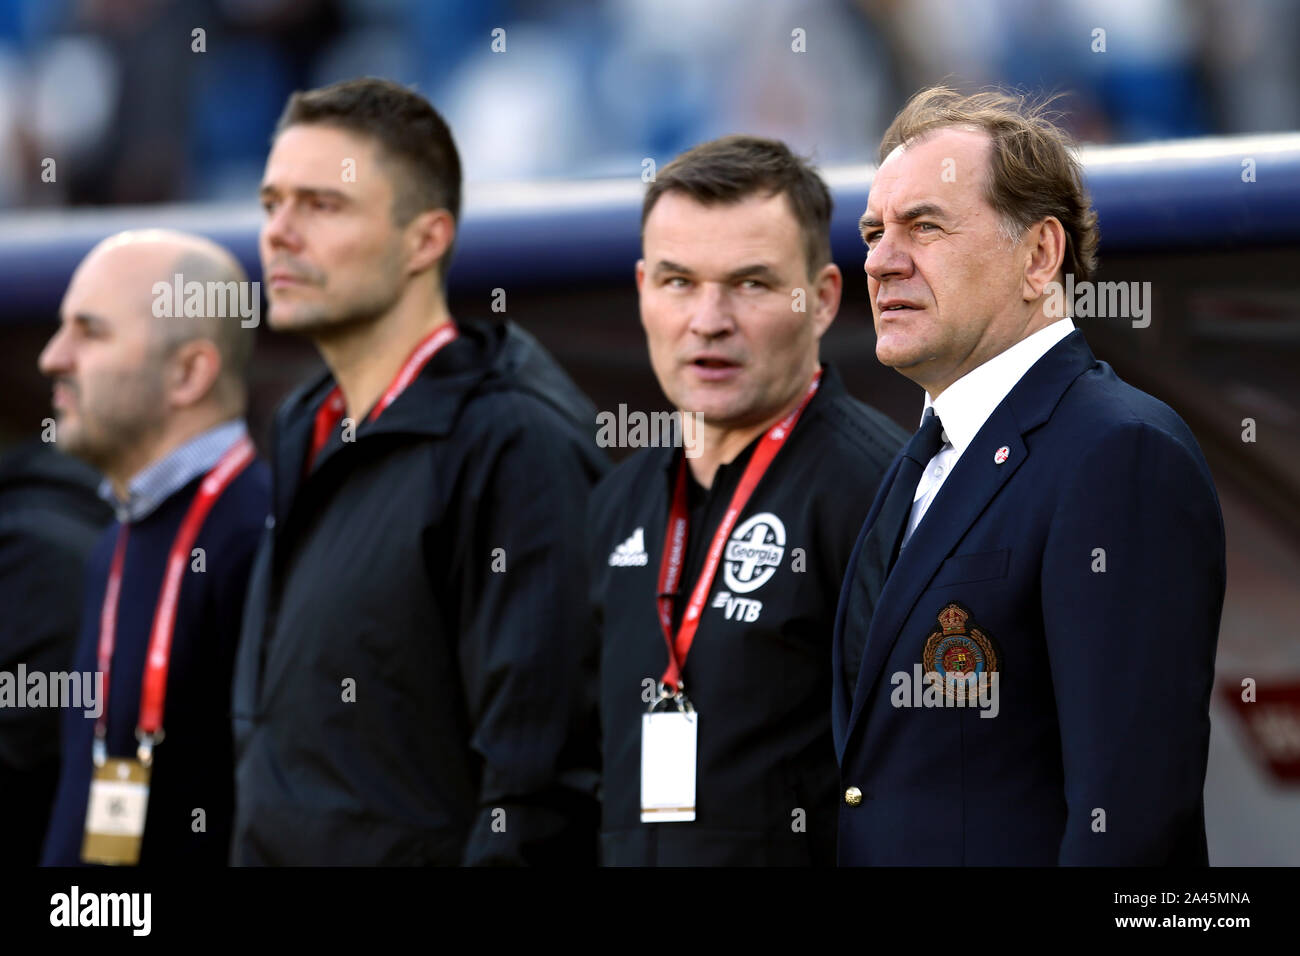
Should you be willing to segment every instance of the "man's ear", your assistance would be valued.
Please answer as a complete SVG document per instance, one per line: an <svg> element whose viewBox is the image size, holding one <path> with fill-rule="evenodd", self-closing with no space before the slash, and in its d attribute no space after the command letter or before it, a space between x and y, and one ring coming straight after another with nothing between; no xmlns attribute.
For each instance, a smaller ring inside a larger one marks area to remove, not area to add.
<svg viewBox="0 0 1300 956"><path fill-rule="evenodd" d="M181 344L175 348L166 362L164 382L169 405L174 408L187 408L201 403L213 392L222 372L221 352L213 341L203 338L197 338Z"/></svg>
<svg viewBox="0 0 1300 956"><path fill-rule="evenodd" d="M433 209L417 215L405 229L408 253L407 272L414 275L436 266L451 247L456 233L456 224L450 212L445 209Z"/></svg>
<svg viewBox="0 0 1300 956"><path fill-rule="evenodd" d="M637 291L639 295L643 292L644 284L646 276L646 264L643 258L637 260L635 267L635 279Z"/></svg>
<svg viewBox="0 0 1300 956"><path fill-rule="evenodd" d="M1027 246L1028 256L1025 266L1022 283L1022 296L1026 302L1036 301L1043 293L1046 286L1055 278L1062 266L1065 254L1065 233L1062 225L1056 217L1049 216L1027 230L1022 240Z"/></svg>
<svg viewBox="0 0 1300 956"><path fill-rule="evenodd" d="M833 263L827 263L818 272L807 295L808 302L806 307L811 311L816 335L819 340L828 329L836 316L841 302L843 279L840 269Z"/></svg>

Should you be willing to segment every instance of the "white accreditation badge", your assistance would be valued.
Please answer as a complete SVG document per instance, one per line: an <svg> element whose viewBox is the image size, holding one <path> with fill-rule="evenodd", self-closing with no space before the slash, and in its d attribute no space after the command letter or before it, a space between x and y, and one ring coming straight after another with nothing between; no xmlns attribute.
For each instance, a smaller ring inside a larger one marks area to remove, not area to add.
<svg viewBox="0 0 1300 956"><path fill-rule="evenodd" d="M698 714L680 692L675 698L662 698L651 705L651 711L642 715L641 788L641 821L647 823L676 822L690 822L695 820ZM667 701L676 703L677 711L653 712L654 705Z"/></svg>

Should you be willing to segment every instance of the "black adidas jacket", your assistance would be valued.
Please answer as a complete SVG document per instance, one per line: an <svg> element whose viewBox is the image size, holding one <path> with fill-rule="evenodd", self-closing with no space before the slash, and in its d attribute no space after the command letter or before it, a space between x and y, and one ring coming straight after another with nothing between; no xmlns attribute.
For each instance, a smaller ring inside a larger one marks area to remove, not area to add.
<svg viewBox="0 0 1300 956"><path fill-rule="evenodd" d="M831 736L831 639L843 572L882 477L907 435L885 416L848 395L834 370L826 366L819 389L738 518L730 541L759 543L765 561L721 562L682 676L699 716L695 822L640 823L641 716L647 710L647 682L661 678L669 659L655 599L679 449L647 448L622 463L596 488L589 510L589 555L594 626L602 636L600 687L603 763L602 861L607 865L834 865L839 778ZM701 570L707 548L757 443L757 438L734 461L719 468L709 491L692 485L687 553L676 609L677 624Z"/></svg>
<svg viewBox="0 0 1300 956"><path fill-rule="evenodd" d="M273 526L254 566L237 666L233 701L237 759L237 817L232 860L238 864L444 864L591 863L595 854L595 730L591 710L593 649L584 644L582 520L589 489L607 467L594 445L595 411L548 354L521 329L460 322L461 336L440 351L381 417L357 425L353 442L342 442L337 432L301 480L316 410L334 383L328 374L288 398L274 424Z"/></svg>

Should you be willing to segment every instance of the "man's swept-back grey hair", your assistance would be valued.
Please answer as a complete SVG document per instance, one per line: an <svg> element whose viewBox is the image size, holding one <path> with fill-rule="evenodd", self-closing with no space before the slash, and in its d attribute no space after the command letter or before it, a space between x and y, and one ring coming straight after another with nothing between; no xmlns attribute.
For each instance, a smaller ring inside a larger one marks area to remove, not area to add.
<svg viewBox="0 0 1300 956"><path fill-rule="evenodd" d="M882 138L879 156L881 163L900 145L905 146L937 130L956 127L988 132L992 142L986 199L1001 219L1009 236L1020 237L1026 228L1052 215L1063 225L1067 245L1061 269L1079 281L1089 281L1096 270L1099 235L1097 216L1085 187L1071 137L1049 119L1050 100L1032 104L1025 97L999 91L987 91L966 95L945 87L932 87L915 94L894 119Z"/></svg>

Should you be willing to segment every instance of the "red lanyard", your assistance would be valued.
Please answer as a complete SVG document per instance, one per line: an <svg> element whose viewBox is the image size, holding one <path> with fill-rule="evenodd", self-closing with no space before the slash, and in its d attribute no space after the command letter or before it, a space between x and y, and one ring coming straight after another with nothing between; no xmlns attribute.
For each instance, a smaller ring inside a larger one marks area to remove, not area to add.
<svg viewBox="0 0 1300 956"><path fill-rule="evenodd" d="M752 456L731 499L726 512L713 537L699 578L692 592L675 640L672 634L673 601L681 578L689 519L687 503L685 457L680 458L667 528L658 589L658 611L668 650L669 663L660 682L673 694L681 687L681 673L699 625L699 618L712 587L726 541L750 497L819 387L822 372L819 368L798 407L766 432Z"/></svg>
<svg viewBox="0 0 1300 956"><path fill-rule="evenodd" d="M434 355L458 336L458 330L453 321L448 321L431 332L416 346L392 382L368 415L367 420L373 422L409 385ZM325 398L318 410L314 421L312 441L304 471L309 471L332 432L341 421L344 408L344 399L341 389L336 385Z"/></svg>
<svg viewBox="0 0 1300 956"><path fill-rule="evenodd" d="M179 591L194 541L212 507L223 492L254 459L255 449L245 435L221 457L216 465L203 479L182 521L169 553L161 591L153 620L141 691L141 703L137 733L151 739L160 735L161 731L171 647L175 624ZM117 612L122 580L128 525L123 523L118 534L101 612L97 667L103 674L102 711L96 726L96 736L102 741L107 734L109 678L115 640Z"/></svg>

